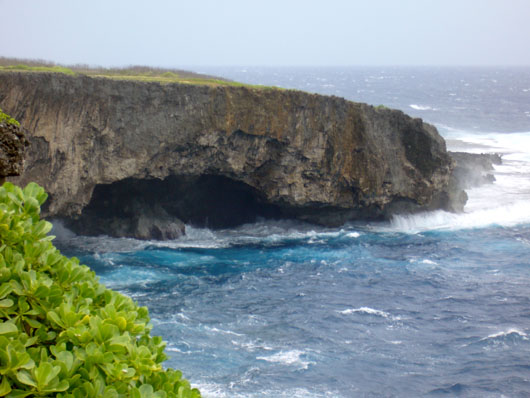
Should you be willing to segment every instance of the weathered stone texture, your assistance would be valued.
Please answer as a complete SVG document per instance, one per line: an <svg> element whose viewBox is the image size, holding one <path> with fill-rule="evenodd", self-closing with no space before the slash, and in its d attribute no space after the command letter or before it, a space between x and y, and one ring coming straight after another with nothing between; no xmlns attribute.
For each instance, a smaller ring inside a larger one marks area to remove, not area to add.
<svg viewBox="0 0 530 398"><path fill-rule="evenodd" d="M17 125L9 123L0 123L0 181L9 176L17 176L22 173L24 165L24 159L26 148L28 144L24 131Z"/></svg>
<svg viewBox="0 0 530 398"><path fill-rule="evenodd" d="M248 185L259 197L261 202L277 206L283 215L328 225L336 225L352 219L385 217L395 211L413 211L437 208L456 209L463 207L458 194L450 190L449 183L453 162L446 152L445 142L434 127L396 110L382 109L337 98L289 90L251 89L243 87L172 85L34 73L0 73L0 106L17 118L31 132L26 171L18 182L37 181L52 195L47 214L52 216L77 217L89 203L96 185L114 183L127 179L164 179L170 176L220 176Z"/></svg>

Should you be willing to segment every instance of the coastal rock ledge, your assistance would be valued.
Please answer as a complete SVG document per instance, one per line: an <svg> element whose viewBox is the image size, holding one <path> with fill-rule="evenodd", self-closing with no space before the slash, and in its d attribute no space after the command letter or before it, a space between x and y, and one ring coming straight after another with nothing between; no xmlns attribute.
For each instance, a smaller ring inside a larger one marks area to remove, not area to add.
<svg viewBox="0 0 530 398"><path fill-rule="evenodd" d="M446 151L445 143L434 127L399 111L352 102L339 98L288 90L241 87L149 83L57 74L1 72L0 77L0 106L27 128L29 143L24 174L14 180L21 185L33 180L45 187L51 196L43 215L67 220L69 226L79 233L162 239L172 239L184 233L184 223L213 228L226 228L263 218L292 218L334 227L351 220L388 218L394 213L438 209L457 211L462 209L466 196L450 178L454 163Z"/></svg>

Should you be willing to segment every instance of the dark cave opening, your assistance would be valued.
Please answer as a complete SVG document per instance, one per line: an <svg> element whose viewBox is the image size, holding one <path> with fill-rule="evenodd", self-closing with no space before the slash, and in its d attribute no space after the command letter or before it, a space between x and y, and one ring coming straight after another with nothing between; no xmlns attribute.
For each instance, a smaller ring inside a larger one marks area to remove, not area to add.
<svg viewBox="0 0 530 398"><path fill-rule="evenodd" d="M70 221L70 227L79 233L87 235L106 234L116 236L132 236L130 223L142 216L154 219L175 219L194 226L216 229L233 227L246 223L254 222L259 218L282 218L282 210L277 206L266 203L261 194L254 188L246 184L226 177L213 175L203 175L199 176L170 176L163 180L155 179L141 179L129 178L109 184L102 184L95 187L90 202L84 209L79 219Z"/></svg>

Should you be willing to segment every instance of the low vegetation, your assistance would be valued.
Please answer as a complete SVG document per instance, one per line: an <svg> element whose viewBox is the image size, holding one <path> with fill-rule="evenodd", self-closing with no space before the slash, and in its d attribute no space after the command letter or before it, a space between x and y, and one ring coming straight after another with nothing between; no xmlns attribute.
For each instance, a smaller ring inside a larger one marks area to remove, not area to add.
<svg viewBox="0 0 530 398"><path fill-rule="evenodd" d="M4 123L16 125L16 126L20 127L20 123L15 119L4 113L0 107L0 123Z"/></svg>
<svg viewBox="0 0 530 398"><path fill-rule="evenodd" d="M139 306L128 297L104 287L89 268L79 264L78 259L65 257L52 244L53 237L48 235L52 225L48 222L40 219L40 207L47 198L45 190L32 182L23 189L6 182L0 189L0 397L16 398L49 396L75 398L95 397L114 398L200 398L199 391L191 388L189 382L183 379L180 371L163 368L165 342L159 337L151 337L148 309Z"/></svg>
<svg viewBox="0 0 530 398"><path fill-rule="evenodd" d="M158 82L162 84L168 84L172 83L202 85L217 86L241 86L260 89L280 89L275 87L245 84L218 77L200 74L182 70L141 66L135 66L120 68L113 68L91 67L87 65L76 65L67 67L44 61L26 60L0 57L0 71L37 72L46 72L61 73L71 75L82 75L123 80L131 80L149 82Z"/></svg>

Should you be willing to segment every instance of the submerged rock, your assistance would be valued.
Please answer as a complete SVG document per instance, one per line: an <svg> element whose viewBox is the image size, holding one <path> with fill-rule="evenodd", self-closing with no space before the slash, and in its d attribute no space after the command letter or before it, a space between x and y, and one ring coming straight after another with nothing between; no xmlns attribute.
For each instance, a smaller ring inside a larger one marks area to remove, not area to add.
<svg viewBox="0 0 530 398"><path fill-rule="evenodd" d="M0 105L19 118L31 132L27 167L19 182L35 181L44 186L52 197L45 212L49 216L68 218L83 233L101 233L89 225L100 223L108 234L168 238L180 229L178 221L218 228L254 221L256 217L291 218L332 226L352 220L385 218L395 213L437 209L460 210L465 201L462 191L451 182L453 162L446 150L445 143L434 127L399 111L352 102L339 98L288 90L239 87L148 83L40 73L0 73ZM174 220L171 227L157 224L162 219ZM150 228L156 224L167 233Z"/></svg>

